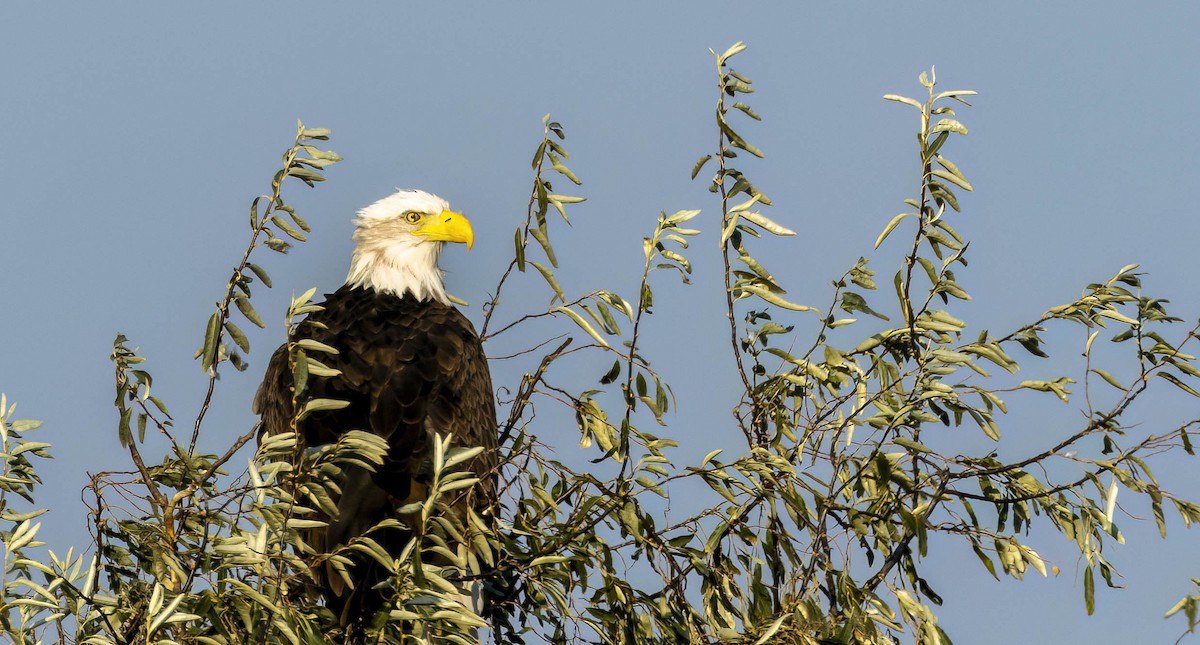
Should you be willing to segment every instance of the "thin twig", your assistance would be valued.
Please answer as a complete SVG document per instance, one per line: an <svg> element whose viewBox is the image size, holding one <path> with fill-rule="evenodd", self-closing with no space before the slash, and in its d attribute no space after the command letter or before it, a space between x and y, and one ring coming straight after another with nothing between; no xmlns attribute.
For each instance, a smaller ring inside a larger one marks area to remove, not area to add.
<svg viewBox="0 0 1200 645"><path fill-rule="evenodd" d="M727 240L721 247L723 266L723 277L725 289L726 314L730 327L730 341L738 373L746 394L751 397L753 409L757 407L753 394L753 388L746 374L738 337L739 331L735 315L733 289L731 280L732 270L729 251L729 244ZM718 128L718 169L716 180L721 199L722 231L727 227L729 219L729 197L726 185L726 134L724 128ZM719 94L717 108L718 118L723 118L727 111L725 104L725 84L724 63L718 60ZM742 427L749 445L753 446L757 443L749 428ZM751 426L757 421L757 414L752 414Z"/></svg>
<svg viewBox="0 0 1200 645"><path fill-rule="evenodd" d="M222 335L230 316L229 306L234 300L237 287L248 267L250 255L258 246L257 239L266 229L276 206L281 203L281 192L283 183L287 176L287 171L294 163L301 145L304 128L298 127L293 146L285 153L283 169L272 181L272 193L263 214L255 224L251 238L240 261L236 266L227 285L226 291L218 306L219 322L217 335ZM188 453L194 452L202 424L212 400L218 376L218 368L221 358L218 350L210 367L206 393L200 409L197 415L189 442Z"/></svg>
<svg viewBox="0 0 1200 645"><path fill-rule="evenodd" d="M555 349L544 357L533 375L527 375L523 381L510 411L509 418L499 436L497 445L504 445L508 440L513 429L522 416L537 385L543 377L551 362L558 358L574 339L568 338Z"/></svg>
<svg viewBox="0 0 1200 645"><path fill-rule="evenodd" d="M495 334L489 335L488 330L494 312L500 301L501 292L512 271L518 264L518 259L514 256L497 284L493 297L484 306L484 319L479 336L482 343L493 336L505 331L508 326ZM529 232L534 216L534 205L537 199L538 190L542 182L542 175L545 159L544 153L539 159L535 169L534 184L527 206L527 216L522 230L521 243L522 248L528 247ZM548 127L544 133L542 147L546 147L550 134Z"/></svg>

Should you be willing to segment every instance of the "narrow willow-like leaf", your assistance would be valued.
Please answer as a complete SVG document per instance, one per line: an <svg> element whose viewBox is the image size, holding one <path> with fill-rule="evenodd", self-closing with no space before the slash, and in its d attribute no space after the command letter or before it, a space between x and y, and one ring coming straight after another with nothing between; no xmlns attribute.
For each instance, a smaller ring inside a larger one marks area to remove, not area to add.
<svg viewBox="0 0 1200 645"><path fill-rule="evenodd" d="M973 96L977 95L977 91L965 90L950 90L946 91L943 91L937 94L934 98L935 102L940 101L945 98L953 98L958 99L964 96Z"/></svg>
<svg viewBox="0 0 1200 645"><path fill-rule="evenodd" d="M1156 372L1157 376L1166 380L1182 390L1195 397L1200 398L1200 392L1185 383L1173 374L1162 371Z"/></svg>
<svg viewBox="0 0 1200 645"><path fill-rule="evenodd" d="M739 214L741 218L747 220L775 235L780 236L792 236L796 235L795 231L778 224L760 213L756 212L743 212Z"/></svg>
<svg viewBox="0 0 1200 645"><path fill-rule="evenodd" d="M300 339L294 342L296 345L309 351L315 351L335 355L339 354L339 352L336 348L312 339Z"/></svg>
<svg viewBox="0 0 1200 645"><path fill-rule="evenodd" d="M234 297L235 304L240 312L253 324L261 328L265 328L265 324L248 299L243 295L239 294Z"/></svg>
<svg viewBox="0 0 1200 645"><path fill-rule="evenodd" d="M939 154L934 157L940 165L962 181L961 185L965 187L970 185L965 176L956 165L952 163Z"/></svg>
<svg viewBox="0 0 1200 645"><path fill-rule="evenodd" d="M323 140L327 140L331 134L331 129L317 127L315 128L306 128L302 130L301 138L306 139Z"/></svg>
<svg viewBox="0 0 1200 645"><path fill-rule="evenodd" d="M256 264L252 263L248 263L247 266L263 284L269 288L273 286L270 278L266 271L264 270Z"/></svg>
<svg viewBox="0 0 1200 645"><path fill-rule="evenodd" d="M214 312L210 317L207 324L204 341L201 352L202 360L202 369L206 371L210 369L214 364L220 337L220 318L218 314Z"/></svg>
<svg viewBox="0 0 1200 645"><path fill-rule="evenodd" d="M968 191L973 191L972 185L964 178L947 171L939 169L935 169L931 171L932 175L946 180Z"/></svg>
<svg viewBox="0 0 1200 645"><path fill-rule="evenodd" d="M514 252L518 270L523 273L525 270L525 245L522 236L520 227L515 231L514 240Z"/></svg>
<svg viewBox="0 0 1200 645"><path fill-rule="evenodd" d="M581 180L568 168L563 164L561 162L556 155L551 155L553 169L564 176L575 184L577 185L581 185Z"/></svg>
<svg viewBox="0 0 1200 645"><path fill-rule="evenodd" d="M555 307L553 311L565 314L570 318L582 329L587 333L595 340L604 347L608 347L608 343L587 320L576 312L566 307Z"/></svg>
<svg viewBox="0 0 1200 645"><path fill-rule="evenodd" d="M560 301L565 301L565 295L551 271L539 263L532 261L527 262L537 269L555 293L554 298L550 301L552 302L556 299Z"/></svg>
<svg viewBox="0 0 1200 645"><path fill-rule="evenodd" d="M231 321L226 321L225 326L226 330L237 346L247 353L250 351L250 347L248 339L242 330Z"/></svg>
<svg viewBox="0 0 1200 645"><path fill-rule="evenodd" d="M744 51L748 47L741 41L737 41L717 57L720 64L724 64L728 59Z"/></svg>
<svg viewBox="0 0 1200 645"><path fill-rule="evenodd" d="M1099 376L1110 385L1122 391L1128 391L1115 377L1105 370L1094 368L1091 371Z"/></svg>
<svg viewBox="0 0 1200 645"><path fill-rule="evenodd" d="M298 164L289 168L287 174L300 180L311 186L315 182L321 182L325 181L325 176L316 171L305 168Z"/></svg>
<svg viewBox="0 0 1200 645"><path fill-rule="evenodd" d="M308 368L309 364L306 353L301 349L297 347L292 349L292 370L293 386L296 397L300 396L306 391L309 374Z"/></svg>
<svg viewBox="0 0 1200 645"><path fill-rule="evenodd" d="M954 119L945 118L938 121L938 123L931 129L930 134L946 131L962 135L968 135L968 129L961 123Z"/></svg>
<svg viewBox="0 0 1200 645"><path fill-rule="evenodd" d="M754 285L743 285L737 289L755 295L769 303L785 309L802 312L815 311L815 308L790 302L764 288Z"/></svg>
<svg viewBox="0 0 1200 645"><path fill-rule="evenodd" d="M911 106L919 110L924 110L924 105L914 99L894 94L885 94L882 99L902 103Z"/></svg>
<svg viewBox="0 0 1200 645"><path fill-rule="evenodd" d="M917 213L909 212L904 212L892 218L878 237L874 244L874 248L878 249L882 243L896 227L903 220L908 217L915 217Z"/></svg>
<svg viewBox="0 0 1200 645"><path fill-rule="evenodd" d="M1084 572L1084 582L1083 589L1086 611L1089 616L1094 614L1095 608L1095 593L1094 576L1092 566L1087 566Z"/></svg>
<svg viewBox="0 0 1200 645"><path fill-rule="evenodd" d="M332 368L312 357L307 357L307 369L309 374L322 377L339 376L342 372L338 369Z"/></svg>
<svg viewBox="0 0 1200 645"><path fill-rule="evenodd" d="M571 204L581 203L587 200L585 197L573 196L558 194L549 194L547 197L552 203Z"/></svg>
<svg viewBox="0 0 1200 645"><path fill-rule="evenodd" d="M933 452L933 449L922 443L903 437L897 437L893 439L893 443L913 451L921 453L929 453Z"/></svg>
<svg viewBox="0 0 1200 645"><path fill-rule="evenodd" d="M349 405L348 401L323 398L316 398L310 400L305 403L301 413L301 418L305 417L314 412L321 411L343 409Z"/></svg>
<svg viewBox="0 0 1200 645"><path fill-rule="evenodd" d="M307 240L307 238L303 233L292 226L293 225L278 215L273 215L271 219L272 223L290 237L298 241L302 242Z"/></svg>
<svg viewBox="0 0 1200 645"><path fill-rule="evenodd" d="M531 237L535 239L543 249L552 267L557 268L559 266L553 249L544 229L537 227L531 227L529 231Z"/></svg>
<svg viewBox="0 0 1200 645"><path fill-rule="evenodd" d="M731 212L723 229L720 240L720 248L724 248L724 247L732 236L735 231L740 220L740 214L735 212Z"/></svg>

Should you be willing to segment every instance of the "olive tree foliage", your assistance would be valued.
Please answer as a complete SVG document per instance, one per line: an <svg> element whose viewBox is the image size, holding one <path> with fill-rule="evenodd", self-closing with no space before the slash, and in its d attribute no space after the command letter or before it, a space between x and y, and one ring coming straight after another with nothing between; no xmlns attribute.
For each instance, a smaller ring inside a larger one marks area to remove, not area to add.
<svg viewBox="0 0 1200 645"><path fill-rule="evenodd" d="M973 186L949 157L968 129L956 113L974 92L939 89L932 71L920 74L920 97L884 96L919 116L912 199L882 227L873 247L901 258L880 290L866 255L835 279L824 303L800 304L755 254L761 238L796 234L763 213L773 203L735 163L764 154L739 132L759 115L745 102L753 83L729 65L742 44L716 55L716 147L691 172L708 180L716 208L659 214L642 243L644 261L639 284L567 294L554 275L560 264L552 243L579 197L554 188L581 184L569 167L563 126L548 119L532 163L534 178L525 220L515 224L514 256L482 310L483 341L549 321L571 334L530 339L525 352L501 360L525 373L517 382L499 383L503 500L496 524L447 512L456 493L474 482L458 468L474 451L439 440L429 500L404 508L412 541L396 558L372 538L399 525L392 519L327 554L308 545L306 532L336 515L337 475L343 465L378 466L388 447L372 434L350 430L337 444L298 449L294 433L263 439L244 471L234 459L257 435L251 427L221 454L199 454L195 446L224 368L244 369L252 347L240 321L263 327L250 289L272 285L258 257L306 240L311 228L283 198L289 178L313 186L340 157L319 147L330 132L301 125L266 193L249 208L250 240L205 328L197 359L209 377L203 405L182 436L165 403L151 393L152 375L122 335L115 342L117 437L130 455L131 470L96 474L87 488L93 544L64 554L38 551L35 459L48 457L49 444L28 438L39 424L14 418L12 405L0 398L0 519L5 547L0 628L13 642L61 641L83 643L402 642L823 643L951 642L936 618L941 599L924 563L932 541L970 545L984 575L1019 578L1051 569L1030 543L1058 533L1078 549L1085 606L1093 611L1096 580L1116 584L1106 550L1123 541L1116 511L1117 494L1145 499L1163 536L1174 513L1187 525L1200 521L1200 507L1159 487L1149 463L1166 452L1194 452L1190 434L1200 417L1171 428L1124 422L1151 388L1197 397L1196 327L1168 314L1165 300L1142 294L1142 277L1132 265L1011 331L980 331L954 310L970 296L956 279L968 266L957 195ZM671 408L689 400L658 377L642 334L658 319L687 314L655 308L655 291L690 282L692 254L719 252L723 279L728 342L698 349L736 375L732 416L687 432L741 438L692 464L675 457ZM393 599L363 631L348 636L310 590L316 568L344 576L350 556L375 558L393 575L384 585ZM1080 406L1082 422L1041 432L1041 447L1009 460L998 456L1005 413L1023 391ZM1042 336L1058 325L1085 331L1081 384L1068 377L1019 380L1018 361L1037 362L1050 352ZM288 336L296 418L346 403L305 396L308 382L337 374L321 358L338 349ZM608 366L593 387L577 392L555 385L555 374L574 361ZM547 287L547 309L510 312L503 294L520 280ZM564 430L542 406L564 406L577 423L578 448L551 443ZM941 448L951 433L981 432L983 448L966 454ZM286 317L289 332L315 305L310 291L293 300ZM1195 630L1199 595L1171 607ZM687 497L687 512L665 510L671 497ZM483 612L469 599L472 591L492 598Z"/></svg>

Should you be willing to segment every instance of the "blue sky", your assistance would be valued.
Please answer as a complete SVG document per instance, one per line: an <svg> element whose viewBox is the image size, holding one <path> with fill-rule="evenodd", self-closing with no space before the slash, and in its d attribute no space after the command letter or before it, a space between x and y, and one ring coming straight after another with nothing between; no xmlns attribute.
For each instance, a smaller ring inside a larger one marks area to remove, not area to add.
<svg viewBox="0 0 1200 645"><path fill-rule="evenodd" d="M825 303L828 283L865 252L916 185L913 111L880 99L885 92L918 95L917 73L936 64L941 84L981 92L962 115L972 133L949 153L976 186L955 226L974 241L961 281L977 299L963 310L975 329L1013 327L1136 261L1148 272L1147 290L1171 298L1177 315L1197 317L1195 185L1200 159L1199 9L1190 4L1078 3L897 4L521 3L340 5L302 2L214 6L11 3L0 9L0 175L5 189L0 205L0 387L26 416L42 419L56 455L40 499L56 508L43 529L57 551L87 538L78 496L87 472L126 467L116 441L108 352L119 329L149 358L158 391L181 420L195 415L204 380L192 358L207 316L245 242L245 207L266 185L297 121L333 129L332 148L347 158L316 191L293 187L290 198L317 232L290 256L267 259L277 288L255 296L269 329L254 335L250 371L224 377L201 444L214 450L250 427L249 400L269 351L280 341L286 296L313 286L332 292L346 273L352 212L399 186L436 191L473 218L476 250L445 253L449 290L471 302L472 319L504 268L528 196L530 159L546 112L566 125L572 169L585 181L571 227L556 232L567 292L603 287L631 296L640 266L640 243L660 210L704 209L696 225L708 233L692 249L697 284L684 289L660 280L659 309L695 312L649 320L657 364L680 395L681 411L667 432L686 444L681 454L699 456L729 441L726 367L713 220L718 204L687 172L714 144L715 67L708 52L744 39L751 49L734 60L759 88L749 101L766 120L742 131L768 155L742 166L776 202L769 215L801 234L762 245L772 268L799 302ZM945 599L941 622L960 643L1001 643L1014 632L1029 642L1083 643L1174 640L1183 624L1159 619L1200 573L1196 536L1172 519L1167 542L1126 518L1128 545L1107 553L1125 575L1125 591L1099 591L1097 616L1085 617L1076 562L1057 535L1035 533L1029 541L1064 570L1058 578L993 582L967 549L948 549L929 558ZM1004 449L1017 454L1077 422L1076 407L1038 405L1006 420ZM530 278L509 294L509 313L547 306L542 285ZM1159 468L1179 491L1200 489L1193 460L1167 460ZM1070 331L1056 336L1069 359L1079 339ZM501 365L496 380L513 384L520 371ZM1135 420L1150 426L1163 420L1148 407ZM1174 396L1163 405L1200 407ZM890 276L886 252L874 267Z"/></svg>

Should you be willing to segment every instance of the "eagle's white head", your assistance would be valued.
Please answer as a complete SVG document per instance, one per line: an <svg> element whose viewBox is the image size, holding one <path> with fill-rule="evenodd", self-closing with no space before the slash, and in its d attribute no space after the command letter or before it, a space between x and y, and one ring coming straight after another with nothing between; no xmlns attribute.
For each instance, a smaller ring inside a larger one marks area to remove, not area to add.
<svg viewBox="0 0 1200 645"><path fill-rule="evenodd" d="M418 190L401 190L360 210L355 220L356 229L353 235L356 244L346 285L368 288L401 296L408 292L420 300L433 299L448 304L437 259L444 242L465 243L469 250L473 243L473 231L469 222L463 215L450 210L448 202L437 196Z"/></svg>

